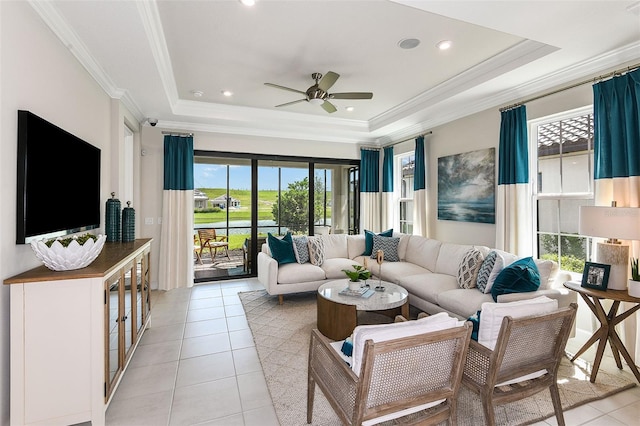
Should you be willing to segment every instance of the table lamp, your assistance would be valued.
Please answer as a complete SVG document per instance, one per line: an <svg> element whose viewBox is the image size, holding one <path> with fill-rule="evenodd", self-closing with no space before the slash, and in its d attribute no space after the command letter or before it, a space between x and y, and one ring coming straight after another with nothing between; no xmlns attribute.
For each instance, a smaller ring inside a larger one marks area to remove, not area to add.
<svg viewBox="0 0 640 426"><path fill-rule="evenodd" d="M596 258L599 263L611 265L609 279L607 288L617 290L627 290L629 263L629 246L621 243L618 239L629 240L640 240L640 208L626 207L616 207L614 200L611 207L601 206L581 206L579 214L579 235L607 238L605 242L597 242Z"/></svg>

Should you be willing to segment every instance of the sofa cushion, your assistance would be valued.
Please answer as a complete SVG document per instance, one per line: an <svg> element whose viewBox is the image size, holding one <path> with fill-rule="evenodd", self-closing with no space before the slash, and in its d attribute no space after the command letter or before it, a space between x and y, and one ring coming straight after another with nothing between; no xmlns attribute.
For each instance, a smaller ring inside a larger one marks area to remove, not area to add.
<svg viewBox="0 0 640 426"><path fill-rule="evenodd" d="M456 288L448 291L444 291L437 296L438 305L443 309L456 314L463 318L467 318L474 314L479 309L483 303L489 302L493 302L491 294L486 294L473 290Z"/></svg>
<svg viewBox="0 0 640 426"><path fill-rule="evenodd" d="M434 272L451 275L456 277L459 265L461 264L465 254L474 246L451 243L443 243L439 251L435 269Z"/></svg>
<svg viewBox="0 0 640 426"><path fill-rule="evenodd" d="M422 267L432 272L435 271L439 251L442 244L439 240L424 238L425 237L412 236L409 240L407 245L405 259L406 261Z"/></svg>
<svg viewBox="0 0 640 426"><path fill-rule="evenodd" d="M537 267L540 274L540 290L546 290L551 288L554 281L558 274L559 270L559 266L556 262L549 260L535 259L535 263Z"/></svg>
<svg viewBox="0 0 640 426"><path fill-rule="evenodd" d="M409 298L411 304L411 294L428 302L439 305L439 295L449 290L459 289L455 276L443 274L431 273L427 275L422 274L420 275L406 276L402 277L398 280L398 284L405 288L410 294Z"/></svg>
<svg viewBox="0 0 640 426"><path fill-rule="evenodd" d="M324 243L323 240L320 236L315 236L313 237L308 237L308 245L309 249L310 263L317 266L321 266L325 259Z"/></svg>
<svg viewBox="0 0 640 426"><path fill-rule="evenodd" d="M347 240L345 234L326 234L319 236L323 242L324 251L325 255L325 259L332 258L348 258Z"/></svg>
<svg viewBox="0 0 640 426"><path fill-rule="evenodd" d="M298 263L306 263L310 261L309 254L308 244L308 240L306 236L297 236L293 238L293 247L295 256Z"/></svg>
<svg viewBox="0 0 640 426"><path fill-rule="evenodd" d="M440 313L413 321L408 321L379 325L369 325L359 326L354 329L353 336L352 367L355 374L359 374L362 361L362 357L364 349L364 345L367 340L378 342L406 337L429 332L447 329L462 325L463 323L445 313Z"/></svg>
<svg viewBox="0 0 640 426"><path fill-rule="evenodd" d="M287 234L281 238L274 237L271 233L268 233L268 237L267 239L271 253L272 257L280 264L284 264L297 262L294 252L293 247L293 243L291 235L288 231Z"/></svg>
<svg viewBox="0 0 640 426"><path fill-rule="evenodd" d="M377 257L377 253L381 250L384 254L384 260L391 262L399 262L398 251L398 245L400 238L398 237L386 237L377 235L373 235L373 246L371 256L371 258L376 259Z"/></svg>
<svg viewBox="0 0 640 426"><path fill-rule="evenodd" d="M496 303L490 302L481 304L481 317L478 335L478 342L490 349L494 349L501 326L503 318L508 315L514 318L518 318L527 316L552 312L558 309L558 301L541 295L540 297L513 302L503 303Z"/></svg>
<svg viewBox="0 0 640 426"><path fill-rule="evenodd" d="M347 257L354 259L357 257L361 256L365 249L365 236L361 234L357 235L346 235L347 249Z"/></svg>
<svg viewBox="0 0 640 426"><path fill-rule="evenodd" d="M532 257L527 257L514 262L502 270L496 279L492 287L491 292L494 301L497 301L498 295L513 293L517 293L530 292L538 290L540 286L540 274Z"/></svg>
<svg viewBox="0 0 640 426"><path fill-rule="evenodd" d="M483 256L481 252L474 247L465 254L458 268L457 275L457 280L460 287L466 289L472 288L476 287L477 278L479 269L483 261Z"/></svg>
<svg viewBox="0 0 640 426"><path fill-rule="evenodd" d="M365 249L362 254L366 256L371 256L373 247L373 236L377 234L365 229ZM389 229L376 235L382 236L389 237L393 236L393 229Z"/></svg>
<svg viewBox="0 0 640 426"><path fill-rule="evenodd" d="M300 264L296 262L292 263L279 265L277 271L277 284L296 284L302 282L307 282L318 281L326 279L325 271L321 268L310 263Z"/></svg>
<svg viewBox="0 0 640 426"><path fill-rule="evenodd" d="M517 256L513 254L496 249L496 260L493 267L487 282L484 292L486 293L490 293L494 282L497 277L504 267L509 265L517 260Z"/></svg>
<svg viewBox="0 0 640 426"><path fill-rule="evenodd" d="M400 261L404 261L406 258L406 254L409 241L411 237L411 235L407 234L398 234L393 236L397 236L400 238L398 246L398 256L400 260ZM421 237L416 237L419 238L423 238Z"/></svg>
<svg viewBox="0 0 640 426"><path fill-rule="evenodd" d="M327 279L340 279L342 278L347 279L347 277L343 270L344 269L352 270L354 264L358 264L354 260L346 258L326 258L321 266L324 271Z"/></svg>

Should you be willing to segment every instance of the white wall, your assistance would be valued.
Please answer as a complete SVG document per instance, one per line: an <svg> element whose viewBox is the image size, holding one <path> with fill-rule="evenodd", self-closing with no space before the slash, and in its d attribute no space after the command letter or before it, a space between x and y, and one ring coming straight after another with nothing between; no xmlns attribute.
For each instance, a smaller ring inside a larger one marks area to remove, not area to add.
<svg viewBox="0 0 640 426"><path fill-rule="evenodd" d="M78 63L73 56L47 28L27 2L4 2L0 3L0 197L2 204L0 211L0 278L4 279L42 264L37 260L29 245L16 245L16 162L17 140L17 109L29 110L101 149L102 169L102 199L106 200L109 189L104 183L110 181L110 99ZM9 287L2 285L0 289L0 378L0 424L9 424ZM48 184L44 175L42 185Z"/></svg>

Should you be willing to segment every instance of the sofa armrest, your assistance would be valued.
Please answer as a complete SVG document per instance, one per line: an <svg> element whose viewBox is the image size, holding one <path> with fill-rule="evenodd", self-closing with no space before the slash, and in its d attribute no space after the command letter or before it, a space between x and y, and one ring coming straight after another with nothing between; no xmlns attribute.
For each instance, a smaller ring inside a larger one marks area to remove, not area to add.
<svg viewBox="0 0 640 426"><path fill-rule="evenodd" d="M258 277L259 282L264 286L268 293L273 295L275 287L277 285L278 267L278 262L269 255L263 252L259 252L257 257Z"/></svg>

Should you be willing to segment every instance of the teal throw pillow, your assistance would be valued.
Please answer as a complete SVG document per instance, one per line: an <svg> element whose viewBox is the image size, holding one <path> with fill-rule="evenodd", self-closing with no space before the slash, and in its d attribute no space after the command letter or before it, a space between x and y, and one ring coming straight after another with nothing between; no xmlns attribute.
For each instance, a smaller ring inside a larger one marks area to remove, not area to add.
<svg viewBox="0 0 640 426"><path fill-rule="evenodd" d="M515 293L530 292L538 290L540 286L540 273L532 257L520 259L509 265L502 270L497 277L491 289L491 293L494 301L497 301L497 295Z"/></svg>
<svg viewBox="0 0 640 426"><path fill-rule="evenodd" d="M267 241L273 258L280 264L293 263L297 263L293 247L293 241L290 232L289 232L281 239L275 237L270 233L268 233Z"/></svg>
<svg viewBox="0 0 640 426"><path fill-rule="evenodd" d="M371 256L373 248L373 236L376 235L386 237L393 237L393 229L389 229L378 234L376 234L368 230L365 230L365 251L361 254L364 256Z"/></svg>
<svg viewBox="0 0 640 426"><path fill-rule="evenodd" d="M466 320L472 323L472 330L471 339L477 341L478 339L479 326L481 311L479 310L474 314Z"/></svg>

